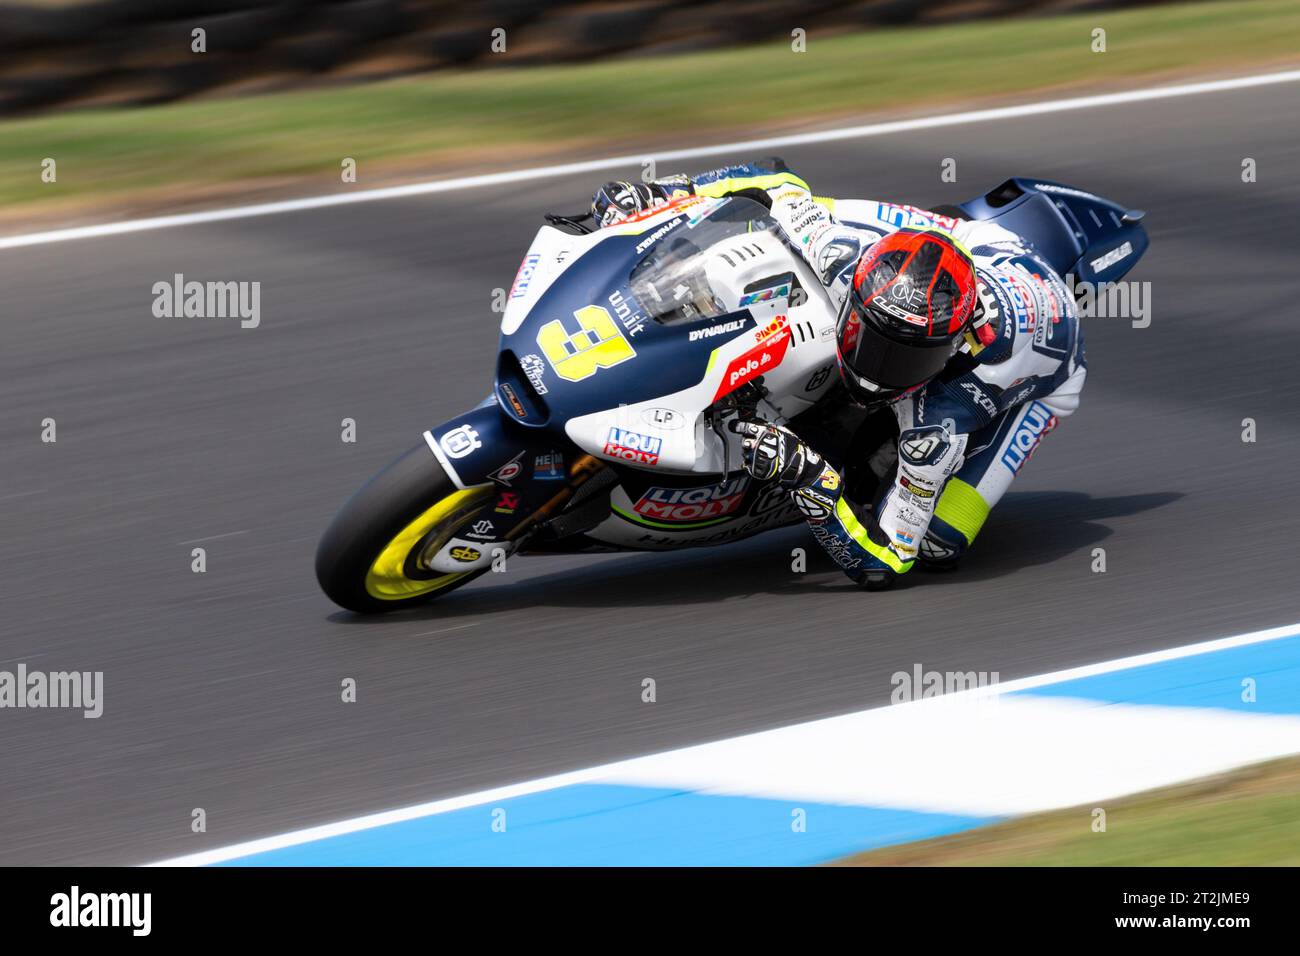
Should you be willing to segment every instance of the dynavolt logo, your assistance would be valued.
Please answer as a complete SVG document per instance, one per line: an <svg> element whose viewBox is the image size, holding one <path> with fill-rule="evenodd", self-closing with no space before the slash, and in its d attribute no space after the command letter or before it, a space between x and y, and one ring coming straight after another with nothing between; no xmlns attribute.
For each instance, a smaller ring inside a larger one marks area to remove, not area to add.
<svg viewBox="0 0 1300 956"><path fill-rule="evenodd" d="M685 221L685 217L678 217L660 226L656 229L645 239L638 243L635 250L638 255L643 252L673 229L680 225Z"/></svg>
<svg viewBox="0 0 1300 956"><path fill-rule="evenodd" d="M688 336L688 341L695 341L735 332L745 328L748 322L746 318L691 331Z"/></svg>

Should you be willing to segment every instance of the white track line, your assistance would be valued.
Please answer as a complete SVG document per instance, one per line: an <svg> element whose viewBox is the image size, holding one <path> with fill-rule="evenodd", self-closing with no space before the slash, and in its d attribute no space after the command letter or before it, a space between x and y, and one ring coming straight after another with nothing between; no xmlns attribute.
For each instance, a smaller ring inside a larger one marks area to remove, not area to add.
<svg viewBox="0 0 1300 956"><path fill-rule="evenodd" d="M618 166L638 166L652 156L656 162L671 162L725 153L754 153L779 148L1036 115L1233 90L1300 81L1300 70L1288 71L1002 107L668 151L646 151L640 154L600 159L291 200L64 229L0 238L0 250L50 243L109 236L174 227L302 211L356 203L395 199L591 172Z"/></svg>
<svg viewBox="0 0 1300 956"><path fill-rule="evenodd" d="M518 797L602 778L630 761L618 762L398 809L376 813L155 862L149 866L193 866L208 865L377 827ZM1300 634L1300 622L1289 625L1081 666L1014 680L969 691L889 706L894 708L931 707L952 704L955 697L1011 693L1093 676L1275 640ZM841 721L849 714L791 725L804 728ZM667 758L700 745L693 745L655 754L656 758ZM774 731L763 731L742 737L756 736Z"/></svg>

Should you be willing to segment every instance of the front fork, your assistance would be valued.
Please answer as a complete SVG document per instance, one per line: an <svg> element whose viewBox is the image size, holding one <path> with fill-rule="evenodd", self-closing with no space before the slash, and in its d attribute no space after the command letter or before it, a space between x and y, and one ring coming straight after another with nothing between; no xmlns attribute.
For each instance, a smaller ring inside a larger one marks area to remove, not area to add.
<svg viewBox="0 0 1300 956"><path fill-rule="evenodd" d="M434 567L455 564L457 570L474 570L489 565L495 556L515 554L551 520L561 513L581 487L607 469L596 457L578 452L566 439L558 442L548 430L524 427L507 420L493 399L464 414L426 431L424 437L429 448L458 489L481 491L486 499L479 515L442 547L431 563Z"/></svg>
<svg viewBox="0 0 1300 956"><path fill-rule="evenodd" d="M506 536L507 540L515 544L515 550L522 550L527 542L539 532L546 523L560 514L583 486L607 469L606 465L591 455L583 454L576 459L568 470L565 486L557 491L510 530Z"/></svg>

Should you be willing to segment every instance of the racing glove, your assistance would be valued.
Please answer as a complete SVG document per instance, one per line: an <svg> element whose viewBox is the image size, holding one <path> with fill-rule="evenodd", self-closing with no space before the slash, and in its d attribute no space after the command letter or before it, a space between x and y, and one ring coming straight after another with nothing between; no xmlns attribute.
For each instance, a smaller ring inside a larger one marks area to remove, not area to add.
<svg viewBox="0 0 1300 956"><path fill-rule="evenodd" d="M761 481L776 481L781 487L791 490L806 486L816 480L822 469L823 463L821 456L811 449L789 430L764 422L752 420L730 422L732 432L745 436L742 442L742 458L745 469L755 478Z"/></svg>
<svg viewBox="0 0 1300 956"><path fill-rule="evenodd" d="M746 470L758 480L776 482L788 491L818 542L855 582L870 591L891 586L900 569L906 569L876 526L864 526L843 496L843 482L838 472L788 430L760 421L736 421L729 424L732 431L743 435L742 456Z"/></svg>
<svg viewBox="0 0 1300 956"><path fill-rule="evenodd" d="M592 215L602 227L616 224L640 213L682 196L691 195L693 191L689 178L682 176L674 176L648 183L635 183L627 181L614 181L605 183L594 195L591 207Z"/></svg>

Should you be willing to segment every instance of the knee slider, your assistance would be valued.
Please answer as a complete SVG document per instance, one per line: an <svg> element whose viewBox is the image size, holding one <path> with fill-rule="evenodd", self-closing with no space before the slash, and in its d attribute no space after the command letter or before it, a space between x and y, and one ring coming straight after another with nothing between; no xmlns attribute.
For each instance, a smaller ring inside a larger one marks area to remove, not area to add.
<svg viewBox="0 0 1300 956"><path fill-rule="evenodd" d="M924 566L932 568L947 568L954 567L968 548L969 543L963 535L941 520L936 518L932 522L921 542L918 555L920 561Z"/></svg>

